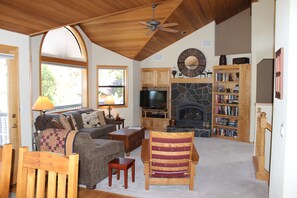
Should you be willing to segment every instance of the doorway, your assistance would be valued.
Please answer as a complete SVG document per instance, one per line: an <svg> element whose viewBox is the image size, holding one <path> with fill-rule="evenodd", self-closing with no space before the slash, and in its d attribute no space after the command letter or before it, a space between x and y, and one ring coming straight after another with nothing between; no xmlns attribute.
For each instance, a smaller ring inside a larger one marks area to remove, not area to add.
<svg viewBox="0 0 297 198"><path fill-rule="evenodd" d="M0 45L0 100L0 145L8 143L12 143L13 147L13 162L12 184L16 183L17 164L18 154L18 150L20 146L20 128L19 95L19 87L18 52L18 48L16 47L4 45Z"/></svg>

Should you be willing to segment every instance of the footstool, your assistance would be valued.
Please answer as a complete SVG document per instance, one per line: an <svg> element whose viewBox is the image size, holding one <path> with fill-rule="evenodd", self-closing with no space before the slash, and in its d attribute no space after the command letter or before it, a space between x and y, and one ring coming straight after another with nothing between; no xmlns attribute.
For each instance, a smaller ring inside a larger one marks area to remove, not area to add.
<svg viewBox="0 0 297 198"><path fill-rule="evenodd" d="M135 180L135 159L128 158L118 157L108 163L109 184L110 187L112 184L112 169L117 169L117 180L121 179L120 178L120 170L124 170L124 186L126 190L128 187L128 170L131 166L133 168L131 169L132 175L132 182L136 181Z"/></svg>

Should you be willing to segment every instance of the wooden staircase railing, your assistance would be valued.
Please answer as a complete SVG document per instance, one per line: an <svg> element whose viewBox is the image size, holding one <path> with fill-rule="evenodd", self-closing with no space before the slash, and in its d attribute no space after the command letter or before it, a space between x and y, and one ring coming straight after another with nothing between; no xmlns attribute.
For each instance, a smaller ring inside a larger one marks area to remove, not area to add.
<svg viewBox="0 0 297 198"><path fill-rule="evenodd" d="M256 137L256 141L255 156L253 157L256 179L260 180L264 180L268 181L269 179L269 173L266 169L265 171L265 132L267 128L270 132L272 132L272 128L271 124L267 122L266 114L265 112L261 112L261 108L258 108L257 113L257 122Z"/></svg>

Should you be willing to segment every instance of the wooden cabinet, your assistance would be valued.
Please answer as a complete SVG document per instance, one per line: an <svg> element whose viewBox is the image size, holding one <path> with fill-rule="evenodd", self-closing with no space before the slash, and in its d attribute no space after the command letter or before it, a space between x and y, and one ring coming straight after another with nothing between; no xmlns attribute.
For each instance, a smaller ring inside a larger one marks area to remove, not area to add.
<svg viewBox="0 0 297 198"><path fill-rule="evenodd" d="M169 83L171 68L143 68L142 71L142 87L169 87Z"/></svg>
<svg viewBox="0 0 297 198"><path fill-rule="evenodd" d="M213 89L212 124L213 135L217 137L221 137L240 141L249 142L250 128L250 92L251 70L249 64L243 64L239 65L213 66Z"/></svg>
<svg viewBox="0 0 297 198"><path fill-rule="evenodd" d="M166 131L166 128L169 124L169 119L165 118L144 118L143 116L142 121L142 125L145 129L161 131Z"/></svg>
<svg viewBox="0 0 297 198"><path fill-rule="evenodd" d="M166 90L167 92L167 106L166 110L147 109L143 109L142 112L142 126L150 130L166 131L166 128L169 124L168 113L168 101L169 91L168 93L170 83L169 82L170 77L171 73L171 69L172 68L169 67L165 68L143 68L142 71L142 87L143 89L154 90Z"/></svg>
<svg viewBox="0 0 297 198"><path fill-rule="evenodd" d="M151 130L166 131L166 128L169 124L168 114L167 110L163 110L147 109L143 109L142 112L142 126L146 128L147 129Z"/></svg>

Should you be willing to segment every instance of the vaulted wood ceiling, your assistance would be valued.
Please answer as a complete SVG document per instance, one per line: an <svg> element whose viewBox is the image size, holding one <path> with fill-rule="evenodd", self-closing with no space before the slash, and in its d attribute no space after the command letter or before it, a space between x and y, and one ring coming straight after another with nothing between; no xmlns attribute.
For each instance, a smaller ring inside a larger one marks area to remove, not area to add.
<svg viewBox="0 0 297 198"><path fill-rule="evenodd" d="M109 0L86 0L82 1L70 0L0 0L0 28L33 36L45 32L49 30L68 25L79 25L92 42L126 57L136 60L142 60L164 48L213 21L219 23L250 7L251 5L251 0ZM148 34L148 29L143 25L138 22L142 21L145 22L150 20L152 16L152 9L151 7L153 3L158 3L155 13L155 19L159 20L161 24L174 22L180 24L173 29L177 29L180 33L170 33L158 30ZM180 34L187 30L186 34Z"/></svg>

